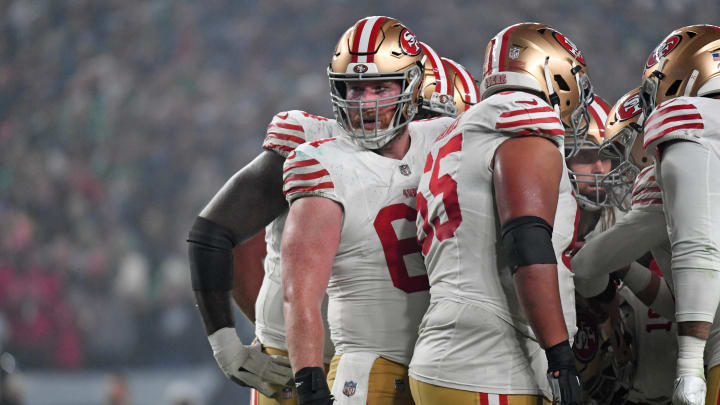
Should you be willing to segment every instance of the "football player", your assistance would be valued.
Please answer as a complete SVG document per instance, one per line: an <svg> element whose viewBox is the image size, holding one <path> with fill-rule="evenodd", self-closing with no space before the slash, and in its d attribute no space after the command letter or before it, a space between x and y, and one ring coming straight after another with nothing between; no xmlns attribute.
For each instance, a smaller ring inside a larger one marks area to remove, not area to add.
<svg viewBox="0 0 720 405"><path fill-rule="evenodd" d="M581 403L580 388L570 343L576 329L572 275L559 258L572 241L576 206L563 156L563 140L566 124L576 138L584 137L589 119L586 106L592 101L592 89L581 51L561 33L543 24L522 23L504 29L488 43L481 89L482 101L465 112L432 146L418 190L418 239L421 243L431 287L431 303L422 321L410 368L412 394L417 404L535 404L545 396L567 405Z"/></svg>
<svg viewBox="0 0 720 405"><path fill-rule="evenodd" d="M664 280L639 263L634 263L629 275L622 274L627 281L603 306L577 295L578 329L573 348L585 399L598 404L613 404L628 401L639 403L661 403L669 401L672 391L662 382L671 383L674 375L674 361L667 356L659 356L657 352L669 353L678 351L674 340L675 324L661 317L637 298L636 293L646 301L652 302ZM566 137L566 153L575 147L577 153L566 161L580 210L576 233L576 249L604 232L625 215L610 203L622 200L628 193L628 188L618 170L611 172L611 159L598 153L607 133L614 138L618 137L617 113L627 98L623 98L610 112L606 103L596 95L588 109L591 118L586 141L580 146L574 146L572 137ZM612 116L612 123L606 132L605 123Z"/></svg>
<svg viewBox="0 0 720 405"><path fill-rule="evenodd" d="M412 32L398 21L387 17L368 17L357 22L340 39L328 70L331 86L331 98L339 126L335 136L301 145L289 156L284 166L284 192L290 205L282 243L284 310L288 346L300 404L324 404L332 402L332 393L337 403L411 404L407 370L420 319L428 304L427 278L415 236L415 193L429 143L454 121L449 117L411 122L420 105L421 84L423 80L423 50ZM329 298L328 321L336 351L326 380L322 365L323 326L321 321L320 302L326 290Z"/></svg>
<svg viewBox="0 0 720 405"><path fill-rule="evenodd" d="M612 300L616 292L615 283L610 281L609 273L622 270L624 282L649 306L668 319L674 319L674 301L667 282L657 286L646 267L636 262L650 252L665 275L670 271L670 248L665 228L665 221L662 212L662 195L657 185L651 159L641 148L642 112L639 106L638 89L634 89L621 97L608 114L605 130L606 141L601 146L600 155L614 161L612 170L600 182L606 192L607 199L619 208L627 210L629 197L631 209L627 214L620 216L610 229L594 236L571 258L571 267L575 274L575 287L583 297L592 297L607 301ZM634 182L630 190L626 182ZM651 287L652 294L643 290Z"/></svg>
<svg viewBox="0 0 720 405"><path fill-rule="evenodd" d="M670 33L651 54L646 63L640 94L640 98L645 117L643 146L655 159L656 177L663 196L663 207L672 249L672 275L676 300L675 317L678 323L678 345L677 378L673 395L673 404L701 404L705 402L706 390L704 367L704 351L720 301L720 176L720 104L720 71L716 68L720 62L720 27L707 25L697 25L681 28ZM707 400L717 397L717 386L711 387ZM715 365L717 358L709 358L710 376ZM715 352L712 343L708 350Z"/></svg>

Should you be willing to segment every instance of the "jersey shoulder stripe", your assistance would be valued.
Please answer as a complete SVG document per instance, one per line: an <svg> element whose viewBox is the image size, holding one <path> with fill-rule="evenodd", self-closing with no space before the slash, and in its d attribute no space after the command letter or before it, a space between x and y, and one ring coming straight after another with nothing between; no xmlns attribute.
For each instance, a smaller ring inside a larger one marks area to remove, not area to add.
<svg viewBox="0 0 720 405"><path fill-rule="evenodd" d="M669 102L661 104L649 117L645 125L644 147L648 147L651 143L655 142L668 135L671 135L679 131L697 129L704 129L703 119L696 106L685 99L673 99Z"/></svg>
<svg viewBox="0 0 720 405"><path fill-rule="evenodd" d="M558 146L562 143L565 133L563 124L555 110L544 101L533 95L521 92L508 91L500 93L489 98L496 112L492 129L512 135L538 135L551 138Z"/></svg>
<svg viewBox="0 0 720 405"><path fill-rule="evenodd" d="M297 199L308 196L323 196L337 201L338 200L335 194L335 186L331 178L330 173L315 153L321 144L334 140L330 138L321 142L317 142L306 143L296 148L293 152L289 154L284 164L283 173L283 192L288 202L292 202Z"/></svg>
<svg viewBox="0 0 720 405"><path fill-rule="evenodd" d="M631 205L633 209L645 208L651 206L662 206L663 202L662 197L662 192L656 179L654 168L654 166L649 166L641 171L638 175L633 186Z"/></svg>
<svg viewBox="0 0 720 405"><path fill-rule="evenodd" d="M263 144L263 149L275 152L287 158L288 154L294 150L297 146L309 140L331 136L332 128L332 124L330 120L324 117L313 115L303 111L297 110L282 112L275 115L268 126Z"/></svg>

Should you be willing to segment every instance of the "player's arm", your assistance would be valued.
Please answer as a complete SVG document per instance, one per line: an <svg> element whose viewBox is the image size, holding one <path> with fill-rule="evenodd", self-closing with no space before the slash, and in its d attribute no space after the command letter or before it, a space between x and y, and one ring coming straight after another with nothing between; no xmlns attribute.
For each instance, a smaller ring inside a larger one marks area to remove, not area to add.
<svg viewBox="0 0 720 405"><path fill-rule="evenodd" d="M247 240L257 233L286 207L282 191L282 167L284 158L272 152L265 151L231 178L213 198L197 218L188 236L192 287L195 293L196 300L215 358L223 372L235 382L254 387L269 397L276 393L265 381L283 385L291 378L291 371L283 359L270 357L261 352L261 345L243 346L236 334L230 300L230 291L233 285L233 249L238 243ZM238 273L249 280L262 279L262 268L250 267L245 271ZM247 307L240 309L252 317L251 305L247 300Z"/></svg>
<svg viewBox="0 0 720 405"><path fill-rule="evenodd" d="M662 211L652 211L632 210L609 229L586 242L582 248L571 258L571 266L575 275L576 291L585 297L595 297L602 294L607 288L609 281L609 273L626 268L629 264L645 255L650 249L662 243L668 237L664 217Z"/></svg>
<svg viewBox="0 0 720 405"><path fill-rule="evenodd" d="M494 187L497 211L500 220L504 251L511 268L514 272L514 283L519 302L540 344L545 350L548 361L548 379L553 389L553 393L564 404L579 401L580 397L579 381L564 319L559 290L556 258L552 243L552 228L557 207L559 184L563 171L562 155L551 141L538 137L522 137L507 139L497 150L494 157Z"/></svg>
<svg viewBox="0 0 720 405"><path fill-rule="evenodd" d="M263 281L264 273L264 260L267 252L266 247L264 229L247 241L243 243L236 245L233 251L233 276L232 297L236 304L251 322L255 323L255 304Z"/></svg>
<svg viewBox="0 0 720 405"><path fill-rule="evenodd" d="M320 398L324 399L330 396L323 370L323 353L324 333L321 306L328 284L334 259L339 245L343 214L341 205L331 199L315 196L308 196L294 201L290 208L283 234L282 245L282 261L284 312L288 349L292 367L295 372L295 381L301 403Z"/></svg>

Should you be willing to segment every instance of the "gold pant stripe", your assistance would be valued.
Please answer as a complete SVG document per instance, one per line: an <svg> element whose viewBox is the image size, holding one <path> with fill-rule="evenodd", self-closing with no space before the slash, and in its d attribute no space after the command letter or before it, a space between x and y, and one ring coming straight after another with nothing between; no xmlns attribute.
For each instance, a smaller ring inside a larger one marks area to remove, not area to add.
<svg viewBox="0 0 720 405"><path fill-rule="evenodd" d="M707 382L706 405L720 405L720 364L710 369L707 375Z"/></svg>
<svg viewBox="0 0 720 405"><path fill-rule="evenodd" d="M380 357L376 359L371 368L368 384L368 390L367 405L414 405L410 392L407 367L401 364ZM328 373L328 385L332 388L337 372L337 368L342 355L335 355L330 364L330 369Z"/></svg>
<svg viewBox="0 0 720 405"><path fill-rule="evenodd" d="M426 383L410 378L410 386L414 400L417 405L440 405L444 404L461 405L550 405L552 403L540 395L508 394L503 394L481 393L444 387Z"/></svg>

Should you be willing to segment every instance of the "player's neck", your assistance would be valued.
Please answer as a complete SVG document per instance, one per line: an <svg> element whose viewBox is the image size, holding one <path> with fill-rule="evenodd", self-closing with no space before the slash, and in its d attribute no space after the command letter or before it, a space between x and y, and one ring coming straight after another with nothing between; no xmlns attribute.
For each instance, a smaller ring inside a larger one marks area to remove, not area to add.
<svg viewBox="0 0 720 405"><path fill-rule="evenodd" d="M597 224L601 216L602 210L597 210L593 211L587 210L580 210L580 218L578 224L578 238L584 240L585 236L593 230Z"/></svg>
<svg viewBox="0 0 720 405"><path fill-rule="evenodd" d="M405 126L400 134L394 138L387 144L381 148L374 151L384 157L401 160L409 150L411 141L407 125Z"/></svg>

